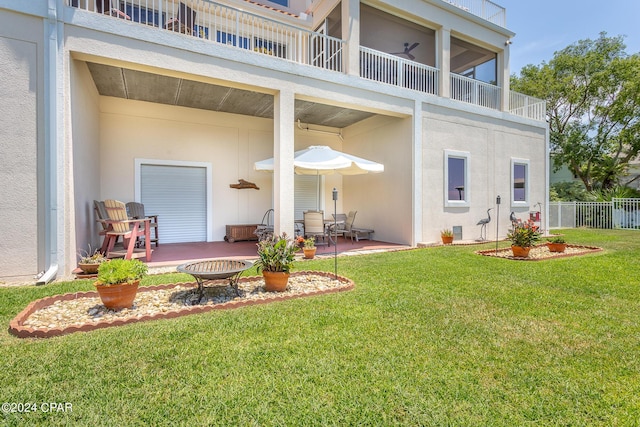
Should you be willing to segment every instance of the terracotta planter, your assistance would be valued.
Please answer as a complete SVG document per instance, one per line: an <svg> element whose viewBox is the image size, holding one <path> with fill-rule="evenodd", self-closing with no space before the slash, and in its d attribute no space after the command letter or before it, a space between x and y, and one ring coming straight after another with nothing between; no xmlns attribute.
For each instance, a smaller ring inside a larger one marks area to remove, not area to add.
<svg viewBox="0 0 640 427"><path fill-rule="evenodd" d="M451 244L453 241L454 237L452 236L441 236L442 243L445 244Z"/></svg>
<svg viewBox="0 0 640 427"><path fill-rule="evenodd" d="M281 272L274 272L264 271L262 272L265 283L264 287L266 291L271 292L284 292L287 287L289 277L289 273Z"/></svg>
<svg viewBox="0 0 640 427"><path fill-rule="evenodd" d="M128 283L107 286L99 285L95 285L104 306L112 310L119 310L125 308L131 308L134 300L136 296L139 284L138 280L130 284Z"/></svg>
<svg viewBox="0 0 640 427"><path fill-rule="evenodd" d="M317 248L315 247L311 248L303 248L304 256L304 258L309 259L313 259L316 253Z"/></svg>
<svg viewBox="0 0 640 427"><path fill-rule="evenodd" d="M554 252L563 253L566 249L566 243L554 243L548 242L547 245L550 252Z"/></svg>
<svg viewBox="0 0 640 427"><path fill-rule="evenodd" d="M86 274L96 274L100 265L100 264L93 263L95 264L78 263L78 267Z"/></svg>
<svg viewBox="0 0 640 427"><path fill-rule="evenodd" d="M531 248L532 247L526 247L516 246L512 245L511 247L514 258L515 257L525 258L529 256L529 252Z"/></svg>

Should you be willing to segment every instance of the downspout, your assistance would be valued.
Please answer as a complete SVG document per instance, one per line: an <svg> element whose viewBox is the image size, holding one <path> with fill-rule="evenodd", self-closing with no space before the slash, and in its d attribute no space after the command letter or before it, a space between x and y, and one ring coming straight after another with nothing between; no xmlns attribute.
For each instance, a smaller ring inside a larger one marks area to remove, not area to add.
<svg viewBox="0 0 640 427"><path fill-rule="evenodd" d="M44 88L44 181L44 225L45 229L44 236L45 258L46 270L36 276L38 285L45 284L55 279L59 269L57 253L58 247L57 224L57 204L58 200L57 193L58 189L57 160L58 139L57 100L58 49L57 0L48 0L48 18L45 22L45 35Z"/></svg>

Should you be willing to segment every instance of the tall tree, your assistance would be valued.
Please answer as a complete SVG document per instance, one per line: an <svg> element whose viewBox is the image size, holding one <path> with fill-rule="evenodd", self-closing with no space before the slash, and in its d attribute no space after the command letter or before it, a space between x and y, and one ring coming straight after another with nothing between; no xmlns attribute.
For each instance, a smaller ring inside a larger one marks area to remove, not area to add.
<svg viewBox="0 0 640 427"><path fill-rule="evenodd" d="M595 188L607 189L623 183L630 161L638 157L640 150L640 54L627 55L622 36L608 37L603 31L597 40L582 40L554 53L553 59L538 66L528 65L522 69L519 76L511 76L511 86L514 90L546 100L550 132L550 144L556 171L564 164L582 181L589 192Z"/></svg>

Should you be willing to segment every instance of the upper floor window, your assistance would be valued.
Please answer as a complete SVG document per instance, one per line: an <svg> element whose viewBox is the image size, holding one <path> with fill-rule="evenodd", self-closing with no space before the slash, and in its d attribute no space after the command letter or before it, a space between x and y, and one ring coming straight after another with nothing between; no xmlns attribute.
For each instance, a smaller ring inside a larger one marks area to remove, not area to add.
<svg viewBox="0 0 640 427"><path fill-rule="evenodd" d="M216 33L216 40L217 42L243 48L245 49L249 49L249 38L245 37L238 37L234 34L226 33L228 32L223 32L218 30Z"/></svg>
<svg viewBox="0 0 640 427"><path fill-rule="evenodd" d="M282 6L287 7L289 6L289 1L287 0L269 0L269 2L277 4Z"/></svg>
<svg viewBox="0 0 640 427"><path fill-rule="evenodd" d="M468 206L470 201L469 180L469 165L470 153L458 151L445 150L444 160L445 188L445 206L449 207L462 206Z"/></svg>
<svg viewBox="0 0 640 427"><path fill-rule="evenodd" d="M529 169L529 160L523 159L514 159L511 160L511 199L513 205L520 205L524 206L529 204L529 179L528 175Z"/></svg>
<svg viewBox="0 0 640 427"><path fill-rule="evenodd" d="M125 2L124 13L130 17L133 22L142 23L158 27L159 26L164 26L165 20L165 14L160 15L158 11L151 8L147 8L140 6L132 4L126 4Z"/></svg>

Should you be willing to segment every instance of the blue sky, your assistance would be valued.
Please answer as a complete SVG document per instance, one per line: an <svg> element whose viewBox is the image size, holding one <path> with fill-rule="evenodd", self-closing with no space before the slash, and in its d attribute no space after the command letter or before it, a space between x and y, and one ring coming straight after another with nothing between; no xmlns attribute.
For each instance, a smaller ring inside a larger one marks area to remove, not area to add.
<svg viewBox="0 0 640 427"><path fill-rule="evenodd" d="M528 64L540 65L543 61L549 62L555 52L582 39L596 39L601 31L606 31L609 36L625 35L626 53L631 54L640 52L640 0L537 0L533 1L517 0L491 0L507 9L507 28L516 33L510 49L511 74L518 73L522 67Z"/></svg>

